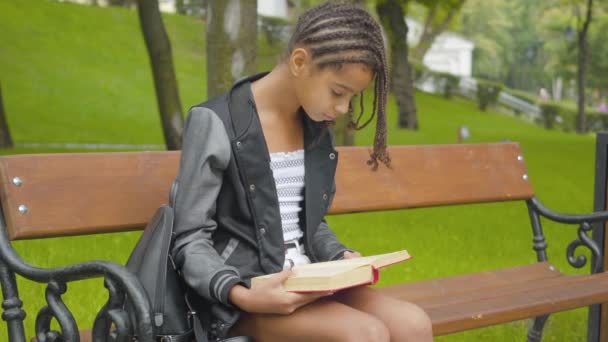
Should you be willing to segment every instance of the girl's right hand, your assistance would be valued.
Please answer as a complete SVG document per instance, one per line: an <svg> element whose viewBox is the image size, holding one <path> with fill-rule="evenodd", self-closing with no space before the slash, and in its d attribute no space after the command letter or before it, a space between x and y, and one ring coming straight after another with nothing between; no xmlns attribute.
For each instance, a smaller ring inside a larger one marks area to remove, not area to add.
<svg viewBox="0 0 608 342"><path fill-rule="evenodd" d="M301 307L316 300L334 294L330 292L298 293L285 291L282 284L293 273L289 270L285 270L270 277L268 280L249 289L241 285L235 285L230 291L229 296L229 300L243 310L252 313L285 314L290 314Z"/></svg>

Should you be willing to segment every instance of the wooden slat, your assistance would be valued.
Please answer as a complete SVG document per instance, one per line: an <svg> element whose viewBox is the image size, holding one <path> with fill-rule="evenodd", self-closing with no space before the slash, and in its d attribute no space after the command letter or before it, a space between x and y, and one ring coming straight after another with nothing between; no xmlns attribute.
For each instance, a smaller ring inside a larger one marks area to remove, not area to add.
<svg viewBox="0 0 608 342"><path fill-rule="evenodd" d="M385 294L394 297L418 302L427 301L431 301L435 298L442 298L439 300L455 296L461 293L482 292L488 289L504 287L515 284L519 284L563 276L560 272L547 262L541 262L532 264L476 273L459 275L441 279L433 279L415 282L382 287L379 289Z"/></svg>
<svg viewBox="0 0 608 342"><path fill-rule="evenodd" d="M435 335L442 335L502 323L534 317L545 314L587 306L595 303L608 301L608 273L586 276L565 276L545 281L545 286L534 289L524 288L518 292L507 293L503 295L459 304L451 304L425 309L431 318Z"/></svg>
<svg viewBox="0 0 608 342"><path fill-rule="evenodd" d="M477 273L391 286L380 288L386 294L415 303L423 308L431 318L435 335L440 335L533 317L547 313L568 310L608 300L608 273L585 276L564 275L553 268L546 262L535 264Z"/></svg>
<svg viewBox="0 0 608 342"><path fill-rule="evenodd" d="M167 203L171 184L177 174L180 152L125 152L123 153L83 153L4 156L0 158L0 176L2 180L0 193L3 211L11 239L19 239L107 232L132 229L143 227L160 204ZM23 182L21 186L15 186L11 180L15 177L20 177ZM21 214L18 209L20 205L25 205L29 208L27 214Z"/></svg>
<svg viewBox="0 0 608 342"><path fill-rule="evenodd" d="M519 145L515 143L492 143L485 144L391 146L389 150L392 160L392 169L381 167L376 171L371 171L365 164L369 157L369 148L361 147L348 147L339 149L339 160L337 174L337 192L330 213L340 213L433 206L455 204L488 202L531 198L534 194L531 184L524 176L527 172Z"/></svg>

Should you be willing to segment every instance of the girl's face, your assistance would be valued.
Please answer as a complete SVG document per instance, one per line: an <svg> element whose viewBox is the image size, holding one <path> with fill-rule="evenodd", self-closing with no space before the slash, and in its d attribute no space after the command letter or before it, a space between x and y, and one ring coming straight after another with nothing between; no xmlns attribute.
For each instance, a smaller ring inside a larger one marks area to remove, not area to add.
<svg viewBox="0 0 608 342"><path fill-rule="evenodd" d="M354 95L359 94L369 86L373 79L374 74L371 68L364 64L356 63L344 63L340 68L328 67L321 69L309 61L296 76L295 88L297 97L303 109L312 120L317 122L326 121L333 121L339 116L348 112L350 103Z"/></svg>

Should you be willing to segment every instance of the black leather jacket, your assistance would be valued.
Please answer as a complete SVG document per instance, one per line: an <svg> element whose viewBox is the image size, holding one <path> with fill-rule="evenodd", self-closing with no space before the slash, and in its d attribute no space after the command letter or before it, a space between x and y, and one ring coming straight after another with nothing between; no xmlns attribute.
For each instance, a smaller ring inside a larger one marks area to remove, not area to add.
<svg viewBox="0 0 608 342"><path fill-rule="evenodd" d="M239 317L239 310L228 302L228 292L237 282L250 287L250 277L281 271L284 263L284 243L277 195L267 148L251 91L251 82L264 75L257 75L238 82L228 93L192 108L187 118L175 200L175 240L172 255L187 284L204 301L201 308L206 314L203 323L213 336L222 338ZM306 253L313 262L339 259L347 248L339 242L324 220L335 191L334 179L338 156L329 132L313 145L315 134L311 119L303 114L305 153L305 196L302 218Z"/></svg>

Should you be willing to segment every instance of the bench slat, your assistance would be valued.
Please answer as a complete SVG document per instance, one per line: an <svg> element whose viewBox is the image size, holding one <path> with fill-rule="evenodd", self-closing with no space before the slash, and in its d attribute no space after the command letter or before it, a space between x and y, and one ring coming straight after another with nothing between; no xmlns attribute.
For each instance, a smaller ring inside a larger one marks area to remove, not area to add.
<svg viewBox="0 0 608 342"><path fill-rule="evenodd" d="M339 155L336 196L330 212L334 214L377 210L398 209L444 205L501 201L531 198L534 194L531 184L524 176L527 172L518 143L492 143L487 144L434 145L416 146L390 146L389 150L392 160L392 168L379 167L377 171L372 171L364 165L369 158L369 147L346 147L339 149Z"/></svg>
<svg viewBox="0 0 608 342"><path fill-rule="evenodd" d="M429 309L428 313L431 317L437 335L444 334L501 323L533 317L549 313L567 310L586 306L600 302L608 302L608 274L597 274L578 279L580 277L561 277L564 281L555 286L520 292L464 305L446 306Z"/></svg>
<svg viewBox="0 0 608 342"><path fill-rule="evenodd" d="M462 293L469 294L470 292L481 291L491 288L498 288L515 284L519 284L562 276L562 273L556 269L548 262L541 262L532 264L476 273L459 275L440 279L432 279L428 280L382 287L379 289L385 294L394 297L419 302L431 300L438 298L444 300Z"/></svg>
<svg viewBox="0 0 608 342"><path fill-rule="evenodd" d="M510 284L494 288L489 287L479 291L472 291L459 293L451 296L440 298L441 297L428 298L420 300L416 300L416 303L427 309L439 308L449 306L466 306L468 304L490 299L509 296L543 289L558 286L563 286L565 283L570 284L587 281L586 276L573 276L561 275L563 276L554 277L550 279L543 279L522 283ZM578 296L573 293L572 296Z"/></svg>
<svg viewBox="0 0 608 342"><path fill-rule="evenodd" d="M451 277L383 288L385 293L418 304L430 315L435 335L442 335L502 323L529 318L548 313L567 310L585 306L599 302L608 302L608 273L587 276L577 275L563 275L557 271L545 272L537 278L529 277L533 264L525 270L520 267L498 270L503 275L512 274L512 281L500 276L488 282L488 272ZM469 281L469 288L451 289L451 285L460 283L465 280ZM426 286L432 289L428 291L409 292L411 288L422 288ZM518 275L519 271L527 271Z"/></svg>
<svg viewBox="0 0 608 342"><path fill-rule="evenodd" d="M143 227L153 214L155 209L163 203L167 203L171 184L176 175L180 152L126 152L124 153L84 153L4 156L0 158L0 174L2 181L0 196L5 219L11 239L16 239L83 234L129 230ZM27 214L20 214L19 205L26 205L28 209ZM12 181L15 176L22 180L21 186L16 186Z"/></svg>

